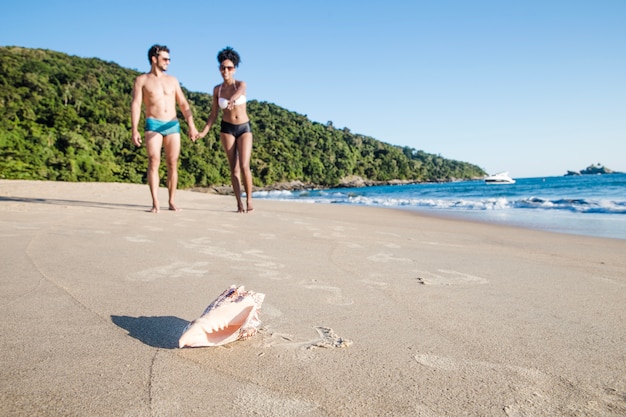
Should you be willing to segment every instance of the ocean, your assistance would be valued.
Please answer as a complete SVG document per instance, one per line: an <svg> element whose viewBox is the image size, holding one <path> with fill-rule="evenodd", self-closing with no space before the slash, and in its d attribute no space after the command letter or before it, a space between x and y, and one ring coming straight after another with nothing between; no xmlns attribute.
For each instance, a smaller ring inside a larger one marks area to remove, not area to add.
<svg viewBox="0 0 626 417"><path fill-rule="evenodd" d="M253 198L304 202L303 203L356 205L385 207L424 212L467 219L563 233L622 239L626 239L626 174L591 175L527 178L515 178L515 184L487 184L482 180L441 183L429 183L315 190L295 191L260 191L253 193Z"/></svg>

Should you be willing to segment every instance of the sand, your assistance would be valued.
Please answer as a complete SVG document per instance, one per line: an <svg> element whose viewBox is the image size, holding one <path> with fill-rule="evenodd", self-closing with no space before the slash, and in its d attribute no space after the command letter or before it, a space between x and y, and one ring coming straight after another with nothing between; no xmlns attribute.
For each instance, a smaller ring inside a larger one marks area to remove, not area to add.
<svg viewBox="0 0 626 417"><path fill-rule="evenodd" d="M254 214L236 214L234 197L179 190L176 198L181 212L146 213L151 205L147 185L18 181L0 180L0 243L2 250L0 289L0 416L626 416L626 240L573 236L425 216L409 212L368 207L305 204L256 200ZM250 339L215 348L177 349L178 338L186 324L197 317L217 295L234 283L265 294L260 332ZM161 202L167 203L167 190L161 189Z"/></svg>

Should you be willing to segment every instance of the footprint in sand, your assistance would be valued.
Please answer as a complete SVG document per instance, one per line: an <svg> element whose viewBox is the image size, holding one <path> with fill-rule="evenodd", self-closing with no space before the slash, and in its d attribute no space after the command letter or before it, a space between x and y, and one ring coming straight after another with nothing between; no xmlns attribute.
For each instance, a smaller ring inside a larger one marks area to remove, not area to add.
<svg viewBox="0 0 626 417"><path fill-rule="evenodd" d="M232 269L237 270L253 272L257 276L261 278L275 280L286 280L292 277L283 273L284 265L279 263L273 262L259 262L252 265L243 265L239 267L233 265Z"/></svg>
<svg viewBox="0 0 626 417"><path fill-rule="evenodd" d="M336 232L333 232L329 235L321 232L317 232L312 235L316 238L326 239L345 238L346 236L345 234Z"/></svg>
<svg viewBox="0 0 626 417"><path fill-rule="evenodd" d="M159 232L164 230L163 228L159 227L150 226L146 226L145 229L152 232Z"/></svg>
<svg viewBox="0 0 626 417"><path fill-rule="evenodd" d="M261 332L266 334L270 340L265 342L266 347L280 346L300 349L305 350L309 350L319 348L347 348L353 344L352 340L345 339L337 335L333 329L323 326L317 326L313 328L318 332L318 337L305 342L295 342L293 336L282 333L274 332L264 327Z"/></svg>
<svg viewBox="0 0 626 417"><path fill-rule="evenodd" d="M138 236L127 236L124 238L128 241L135 243L144 243L153 242L152 240L146 237L141 235L136 235Z"/></svg>
<svg viewBox="0 0 626 417"><path fill-rule="evenodd" d="M273 259L273 257L265 254L262 250L255 249L251 249L243 252L247 259L248 258L255 258L265 260Z"/></svg>
<svg viewBox="0 0 626 417"><path fill-rule="evenodd" d="M467 284L485 284L489 282L487 279L453 270L437 269L437 273L431 272L421 272L419 277L417 279L420 284L429 285L443 285L445 286Z"/></svg>
<svg viewBox="0 0 626 417"><path fill-rule="evenodd" d="M368 257L367 259L374 262L384 263L395 262L412 262L411 259L407 258L396 258L392 256L394 255L388 252L381 252L376 254L375 254Z"/></svg>
<svg viewBox="0 0 626 417"><path fill-rule="evenodd" d="M345 348L351 346L353 342L349 340L341 338L335 333L333 329L326 327L315 327L315 329L320 337L306 343L304 347L305 349L326 348Z"/></svg>
<svg viewBox="0 0 626 417"><path fill-rule="evenodd" d="M463 360L428 354L419 354L414 356L415 361L424 367L454 375L449 381L448 389L452 392L463 392L467 386L481 387L492 396L503 398L509 398L511 392L515 392L515 398L503 406L502 410L508 417L518 417L532 415L544 415L546 410L552 410L552 415L561 415L565 409L559 410L560 404L570 408L572 398L578 398L576 406L581 415L603 415L603 410L613 410L620 407L626 413L626 407L621 403L623 399L616 398L611 392L590 386L582 386L579 382L575 383L561 376L548 374L535 369L503 364L490 363L485 361Z"/></svg>
<svg viewBox="0 0 626 417"><path fill-rule="evenodd" d="M353 301L343 297L341 289L337 287L321 284L306 284L303 288L309 289L326 291L330 293L330 295L327 299L327 302L330 304L342 306L349 305L353 304Z"/></svg>
<svg viewBox="0 0 626 417"><path fill-rule="evenodd" d="M247 250L240 253L229 251L221 247L212 245L212 241L208 237L203 237L181 242L181 245L186 248L194 250L202 254L219 258L236 261L231 268L232 270L249 271L253 271L263 277L275 280L281 280L290 278L279 273L280 270L284 269L284 264L275 262L273 257L266 254L263 250L253 249Z"/></svg>
<svg viewBox="0 0 626 417"><path fill-rule="evenodd" d="M245 260L241 253L232 252L225 249L221 247L211 245L212 241L208 238L197 238L187 242L181 242L182 246L188 249L195 250L202 254L235 261L241 261Z"/></svg>
<svg viewBox="0 0 626 417"><path fill-rule="evenodd" d="M401 236L399 234L388 232L378 231L377 234L386 236L390 236L396 238L400 238Z"/></svg>
<svg viewBox="0 0 626 417"><path fill-rule="evenodd" d="M347 238L346 233L347 229L343 226L332 226L330 233L322 231L321 229L313 227L307 227L308 230L313 233L313 237L318 238L324 239L328 239Z"/></svg>
<svg viewBox="0 0 626 417"><path fill-rule="evenodd" d="M166 278L175 278L198 277L207 273L208 269L204 268L210 263L206 262L187 263L181 262L176 262L172 264L164 266L152 268L134 273L128 276L128 280L146 282Z"/></svg>
<svg viewBox="0 0 626 417"><path fill-rule="evenodd" d="M363 245L360 244L355 242L338 242L352 249L358 249L363 248Z"/></svg>
<svg viewBox="0 0 626 417"><path fill-rule="evenodd" d="M414 357L416 361L422 365L432 368L438 369L446 371L457 371L459 367L458 362L452 359L434 355L419 354Z"/></svg>
<svg viewBox="0 0 626 417"><path fill-rule="evenodd" d="M308 401L284 397L276 392L257 385L245 384L239 391L234 405L239 411L237 415L279 416L297 416L312 415L319 407L314 403Z"/></svg>
<svg viewBox="0 0 626 417"><path fill-rule="evenodd" d="M40 228L40 227L28 225L12 225L11 224L12 228L19 230L39 230Z"/></svg>
<svg viewBox="0 0 626 417"><path fill-rule="evenodd" d="M363 279L359 281L369 287L367 288L381 290L387 289L388 285L388 283L380 281L377 281L369 279Z"/></svg>
<svg viewBox="0 0 626 417"><path fill-rule="evenodd" d="M356 230L355 228L351 227L347 227L339 225L335 226L333 226L332 229L334 231L333 235L342 236L346 233Z"/></svg>
<svg viewBox="0 0 626 417"><path fill-rule="evenodd" d="M383 242L382 245L383 246L390 249L397 249L401 248L401 246L397 244L388 242Z"/></svg>

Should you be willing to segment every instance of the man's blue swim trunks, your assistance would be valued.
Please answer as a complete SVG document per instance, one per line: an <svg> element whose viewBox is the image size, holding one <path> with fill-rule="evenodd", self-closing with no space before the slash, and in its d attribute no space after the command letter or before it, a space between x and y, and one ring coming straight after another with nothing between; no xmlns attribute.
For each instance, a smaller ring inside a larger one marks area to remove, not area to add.
<svg viewBox="0 0 626 417"><path fill-rule="evenodd" d="M163 121L158 119L151 118L147 118L145 125L145 131L150 131L159 133L164 136L170 135L171 134L180 133L180 124L178 120Z"/></svg>

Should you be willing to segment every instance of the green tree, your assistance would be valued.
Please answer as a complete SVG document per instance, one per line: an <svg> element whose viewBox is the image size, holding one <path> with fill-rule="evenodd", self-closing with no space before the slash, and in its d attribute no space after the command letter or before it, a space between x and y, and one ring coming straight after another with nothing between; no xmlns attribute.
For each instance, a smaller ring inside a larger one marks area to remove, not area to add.
<svg viewBox="0 0 626 417"><path fill-rule="evenodd" d="M13 47L0 47L0 178L76 181L111 181L145 183L147 160L144 148L136 148L130 141L130 98L134 79L139 73L96 58L80 58L48 50ZM251 163L255 186L265 186L279 182L297 180L319 186L337 186L343 178L357 175L366 180L387 181L396 179L412 181L443 181L457 179L481 178L486 174L481 168L468 163L451 160L419 150L391 145L369 137L352 133L348 128L336 129L331 122L321 124L271 103L252 100L248 104L248 112L253 127L254 141ZM230 184L230 175L226 158L220 144L219 119L205 139L192 143L183 133L179 175L180 188ZM193 108L195 119L200 124L210 113L213 98L208 94L183 89ZM184 119L180 115L183 132L188 132ZM165 176L163 171L161 177L165 186Z"/></svg>

